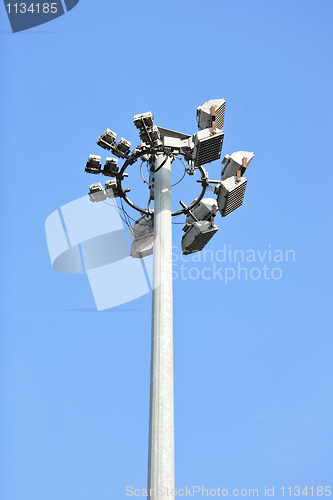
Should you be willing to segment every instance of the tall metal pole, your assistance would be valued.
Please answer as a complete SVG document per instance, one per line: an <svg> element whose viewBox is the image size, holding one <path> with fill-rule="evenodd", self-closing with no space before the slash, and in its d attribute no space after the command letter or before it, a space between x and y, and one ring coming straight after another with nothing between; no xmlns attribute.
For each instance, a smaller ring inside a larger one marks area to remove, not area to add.
<svg viewBox="0 0 333 500"><path fill-rule="evenodd" d="M172 231L171 208L171 160L163 154L158 154L155 158L155 172L166 159L166 163L155 173L154 198L154 242L153 275L152 322L151 365L150 400L149 441L148 476L148 498L155 500L170 495L175 486L174 457L174 394L173 371L173 303L172 280Z"/></svg>

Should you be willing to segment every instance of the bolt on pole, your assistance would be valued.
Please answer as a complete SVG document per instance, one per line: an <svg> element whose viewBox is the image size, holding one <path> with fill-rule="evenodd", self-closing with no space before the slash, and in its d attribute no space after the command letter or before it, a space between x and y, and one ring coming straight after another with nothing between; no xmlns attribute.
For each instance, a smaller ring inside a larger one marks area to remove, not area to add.
<svg viewBox="0 0 333 500"><path fill-rule="evenodd" d="M148 498L156 500L162 497L161 490L166 488L170 491L175 488L174 445L174 392L173 369L173 302L172 279L172 229L171 206L171 159L163 154L157 154L155 158L155 171L159 169L155 175L154 198L154 238L153 271L152 324L151 359L150 404L149 436L148 475Z"/></svg>

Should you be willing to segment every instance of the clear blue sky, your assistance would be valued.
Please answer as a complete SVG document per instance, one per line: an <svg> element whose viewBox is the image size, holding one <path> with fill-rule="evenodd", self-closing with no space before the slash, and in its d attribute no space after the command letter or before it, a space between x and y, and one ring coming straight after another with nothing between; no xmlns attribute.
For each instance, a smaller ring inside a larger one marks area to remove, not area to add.
<svg viewBox="0 0 333 500"><path fill-rule="evenodd" d="M234 279L227 283L220 279L176 279L174 285L176 488L197 485L210 489L257 488L264 498L264 487L275 487L275 496L281 496L281 487L332 486L332 246L332 190L330 182L332 130L332 32L333 10L332 1L212 1L207 3L191 0L161 2L126 0L121 2L81 0L75 9L50 23L25 32L11 34L4 5L0 8L1 98L1 358L0 429L1 435L0 500L109 500L126 498L125 486L145 489L147 472L151 295L103 312L97 312L86 275L59 274L51 268L43 225L48 215L61 206L85 195L94 179L83 171L89 153L100 154L95 139L108 127L137 145L139 136L132 122L133 115L151 110L159 125L189 133L196 132L195 107L214 97L227 99L223 154L241 150L254 151L255 156L248 171L248 185L243 207L228 217L215 219L220 229L209 245L215 256L219 249L255 250L258 261L246 264L247 268L281 268L282 279ZM295 251L295 261L269 263L268 250ZM237 267L237 263L191 262L182 263L189 268ZM180 265L179 250L182 226L174 225L175 264ZM196 194L188 189L175 191L175 207L180 197L189 202ZM220 176L219 161L208 167L212 178ZM132 179L133 193L143 187L137 172ZM266 252L265 261L260 263L257 251Z"/></svg>

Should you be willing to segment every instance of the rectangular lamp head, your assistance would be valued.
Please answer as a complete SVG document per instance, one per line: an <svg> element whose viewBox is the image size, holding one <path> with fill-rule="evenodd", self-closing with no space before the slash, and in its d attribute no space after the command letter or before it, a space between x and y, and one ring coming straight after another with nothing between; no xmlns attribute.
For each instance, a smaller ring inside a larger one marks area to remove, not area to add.
<svg viewBox="0 0 333 500"><path fill-rule="evenodd" d="M153 224L153 217L145 214L136 221L133 227L133 233L135 237L131 245L131 253L130 253L133 258L141 258L152 254L153 252L154 231Z"/></svg>
<svg viewBox="0 0 333 500"><path fill-rule="evenodd" d="M101 183L96 183L89 186L89 197L91 201L95 202L102 201L105 199L106 199L106 195L102 186Z"/></svg>
<svg viewBox="0 0 333 500"><path fill-rule="evenodd" d="M111 177L115 177L119 170L118 163L118 159L108 157L107 159L106 157L106 162L103 170L102 171L103 175Z"/></svg>
<svg viewBox="0 0 333 500"><path fill-rule="evenodd" d="M211 162L216 160L220 158L223 142L224 136L224 132L216 128L216 133L212 133L212 129L210 127L209 129L205 129L198 132L194 135L194 147L193 154L194 166L203 165Z"/></svg>
<svg viewBox="0 0 333 500"><path fill-rule="evenodd" d="M95 155L89 155L89 158L85 168L85 171L88 173L97 174L101 172L101 156Z"/></svg>
<svg viewBox="0 0 333 500"><path fill-rule="evenodd" d="M247 183L247 179L241 176L239 181L237 176L232 176L221 182L216 188L218 196L217 201L219 210L222 216L225 217L235 210L240 207L243 203L244 196Z"/></svg>
<svg viewBox="0 0 333 500"><path fill-rule="evenodd" d="M131 142L127 140L122 137L121 137L119 141L116 143L115 147L120 151L123 153L127 153L130 149L131 145Z"/></svg>
<svg viewBox="0 0 333 500"><path fill-rule="evenodd" d="M227 155L223 158L222 163L223 166L221 174L221 179L224 180L237 174L237 170L241 170L241 175L244 175L246 169L249 165L251 161L254 156L253 152L241 151L236 151L231 156Z"/></svg>
<svg viewBox="0 0 333 500"><path fill-rule="evenodd" d="M144 124L147 128L154 126L154 118L151 112L145 112L147 113L138 114L134 116L133 121L135 126L139 129L144 128Z"/></svg>
<svg viewBox="0 0 333 500"><path fill-rule="evenodd" d="M226 100L224 99L213 99L200 106L197 109L197 118L198 126L199 130L203 130L203 129L212 127L212 107L216 108L215 109L215 119L216 127L222 130L224 123L225 110Z"/></svg>
<svg viewBox="0 0 333 500"><path fill-rule="evenodd" d="M149 215L145 214L146 215L141 216L134 224L132 228L135 238L140 237L148 234L152 234L154 229L153 228L153 217Z"/></svg>
<svg viewBox="0 0 333 500"><path fill-rule="evenodd" d="M218 230L218 227L209 221L199 221L190 224L182 238L182 251L184 255L194 253L202 250Z"/></svg>
<svg viewBox="0 0 333 500"><path fill-rule="evenodd" d="M157 141L160 137L160 133L158 127L154 126L149 128L148 127L147 131L144 129L140 129L140 138L142 142L147 143L153 142Z"/></svg>
<svg viewBox="0 0 333 500"><path fill-rule="evenodd" d="M117 135L116 133L109 129L106 129L103 133L97 140L97 144L103 148L105 149L109 149L108 145L110 146L112 144L116 141ZM106 142L107 144L107 145L105 144Z"/></svg>
<svg viewBox="0 0 333 500"><path fill-rule="evenodd" d="M105 193L108 198L112 198L119 197L120 195L119 188L118 190L117 180L115 179L110 180L106 181L105 186Z"/></svg>
<svg viewBox="0 0 333 500"><path fill-rule="evenodd" d="M132 258L142 258L150 255L153 254L153 251L154 235L152 234L148 235L145 235L139 238L135 238L132 243L131 245L131 249L130 254Z"/></svg>
<svg viewBox="0 0 333 500"><path fill-rule="evenodd" d="M186 224L190 224L196 221L196 219L200 221L204 221L209 220L216 215L217 203L215 199L211 198L203 198L198 205L198 206L193 209L190 214L187 215L186 220Z"/></svg>

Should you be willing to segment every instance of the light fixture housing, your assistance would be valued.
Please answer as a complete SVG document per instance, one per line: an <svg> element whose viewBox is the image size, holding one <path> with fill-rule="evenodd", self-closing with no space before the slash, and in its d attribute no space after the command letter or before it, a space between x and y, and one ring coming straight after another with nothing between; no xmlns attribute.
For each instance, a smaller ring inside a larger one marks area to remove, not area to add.
<svg viewBox="0 0 333 500"><path fill-rule="evenodd" d="M102 186L101 183L96 183L89 186L89 197L92 202L97 202L102 201L106 199L106 195Z"/></svg>
<svg viewBox="0 0 333 500"><path fill-rule="evenodd" d="M85 170L87 173L98 174L101 172L101 156L95 155L89 155L89 158L85 168Z"/></svg>
<svg viewBox="0 0 333 500"><path fill-rule="evenodd" d="M154 223L153 222L153 217L154 216L145 214L142 216L137 220L135 222L132 229L135 237L140 237L151 233L153 230Z"/></svg>
<svg viewBox="0 0 333 500"><path fill-rule="evenodd" d="M110 177L115 177L117 174L119 170L118 163L118 159L114 158L108 158L110 157L106 158L106 162L103 170L102 171L103 175Z"/></svg>
<svg viewBox="0 0 333 500"><path fill-rule="evenodd" d="M251 161L254 156L254 152L240 151L236 151L230 156L226 154L222 161L223 168L222 166L221 179L224 180L233 176L237 175L237 171L240 170L242 176L244 174L246 169L249 165ZM244 157L246 162L244 167Z"/></svg>
<svg viewBox="0 0 333 500"><path fill-rule="evenodd" d="M215 199L211 198L203 198L197 206L187 215L186 220L186 224L190 224L196 221L196 220L203 221L209 220L216 215L217 203Z"/></svg>
<svg viewBox="0 0 333 500"><path fill-rule="evenodd" d="M119 141L115 144L116 149L122 152L122 153L126 153L130 150L131 146L131 142L122 137L121 137Z"/></svg>
<svg viewBox="0 0 333 500"><path fill-rule="evenodd" d="M225 217L235 210L240 207L243 203L244 196L247 183L247 179L244 177L233 176L226 179L216 186L215 190L218 196L217 201L218 207L222 217Z"/></svg>
<svg viewBox="0 0 333 500"><path fill-rule="evenodd" d="M149 143L153 143L160 139L160 132L158 127L154 125L155 126L150 127L146 129L142 128L140 130L140 138L142 142L149 144Z"/></svg>
<svg viewBox="0 0 333 500"><path fill-rule="evenodd" d="M215 133L212 132L212 128L208 128L200 131L195 134L193 138L194 140L193 158L194 162L194 167L200 166L211 162L216 160L220 158L223 143L224 135L224 131L217 129Z"/></svg>
<svg viewBox="0 0 333 500"><path fill-rule="evenodd" d="M217 226L209 221L198 221L185 227L185 233L182 239L182 251L184 255L194 253L202 250L218 230Z"/></svg>
<svg viewBox="0 0 333 500"><path fill-rule="evenodd" d="M110 149L110 146L116 141L117 135L116 133L109 129L106 129L103 133L97 140L97 144L103 148L106 149Z"/></svg>
<svg viewBox="0 0 333 500"><path fill-rule="evenodd" d="M153 216L148 215L144 215L135 222L133 228L134 239L131 245L131 250L130 255L134 258L140 258L145 257L152 254L153 252L154 229L153 228Z"/></svg>
<svg viewBox="0 0 333 500"><path fill-rule="evenodd" d="M118 187L117 180L115 179L111 179L105 182L105 193L108 198L115 198L120 196L120 192Z"/></svg>
<svg viewBox="0 0 333 500"><path fill-rule="evenodd" d="M197 121L199 130L201 130L212 127L212 107L215 107L215 119L216 127L221 130L223 129L224 122L226 99L212 99L197 108Z"/></svg>
<svg viewBox="0 0 333 500"><path fill-rule="evenodd" d="M148 112L136 115L135 115L133 119L134 125L139 129L140 133L140 138L143 143L149 144L154 142L160 138L160 133L158 129L154 124L154 118L151 112Z"/></svg>
<svg viewBox="0 0 333 500"><path fill-rule="evenodd" d="M134 125L139 129L146 127L149 128L153 126L154 124L154 118L151 112L150 111L145 113L135 115L133 119Z"/></svg>

